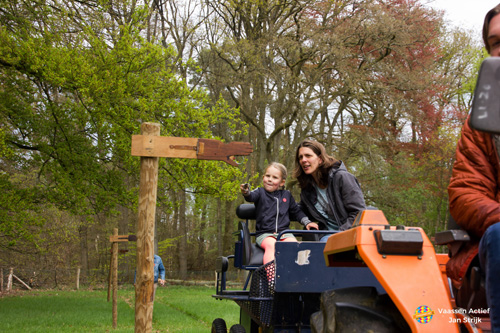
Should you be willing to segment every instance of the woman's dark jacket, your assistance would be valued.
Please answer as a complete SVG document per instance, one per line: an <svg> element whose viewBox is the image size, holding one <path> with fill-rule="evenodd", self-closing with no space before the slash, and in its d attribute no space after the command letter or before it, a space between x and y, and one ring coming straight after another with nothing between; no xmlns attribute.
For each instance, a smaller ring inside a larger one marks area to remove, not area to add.
<svg viewBox="0 0 500 333"><path fill-rule="evenodd" d="M306 225L310 222L308 218L300 208L291 194L289 190L278 190L271 193L267 192L264 188L261 187L254 190L244 197L247 202L254 202L256 209L256 237L264 233L278 233L284 230L289 229L290 221L298 221L304 225Z"/></svg>
<svg viewBox="0 0 500 333"><path fill-rule="evenodd" d="M354 175L348 172L342 161L337 168L335 165L330 169L328 177L327 196L330 210L336 221L340 231L348 230L352 225L357 214L366 209L362 191L358 182ZM327 224L326 220L315 207L317 200L317 194L315 186L311 185L301 190L301 201L299 204L300 207L312 221L319 222L320 229L327 229Z"/></svg>

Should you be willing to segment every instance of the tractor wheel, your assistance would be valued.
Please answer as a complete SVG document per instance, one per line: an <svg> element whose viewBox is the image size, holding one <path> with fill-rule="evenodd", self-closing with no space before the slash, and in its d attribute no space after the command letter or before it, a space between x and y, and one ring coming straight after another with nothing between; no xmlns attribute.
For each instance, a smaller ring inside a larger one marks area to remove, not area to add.
<svg viewBox="0 0 500 333"><path fill-rule="evenodd" d="M217 318L212 322L212 326L211 333L227 333L227 329L226 322L221 318Z"/></svg>
<svg viewBox="0 0 500 333"><path fill-rule="evenodd" d="M240 324L236 324L230 327L229 333L246 333L246 332L245 328L241 325Z"/></svg>
<svg viewBox="0 0 500 333"><path fill-rule="evenodd" d="M357 287L335 290L330 290L323 292L321 296L320 311L312 314L310 318L312 333L328 333L361 332L396 333L411 332L410 328L390 298L387 294L381 295L378 294L376 288L370 287Z"/></svg>

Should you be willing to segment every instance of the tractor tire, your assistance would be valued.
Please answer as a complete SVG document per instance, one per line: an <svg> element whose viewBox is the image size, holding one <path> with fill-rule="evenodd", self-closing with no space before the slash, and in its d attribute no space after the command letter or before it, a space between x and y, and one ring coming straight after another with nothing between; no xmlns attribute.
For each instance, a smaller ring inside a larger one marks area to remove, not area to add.
<svg viewBox="0 0 500 333"><path fill-rule="evenodd" d="M227 326L225 320L221 318L217 318L212 322L212 326L211 333L227 333Z"/></svg>
<svg viewBox="0 0 500 333"><path fill-rule="evenodd" d="M246 332L245 328L241 325L240 324L236 324L230 327L229 333L246 333Z"/></svg>
<svg viewBox="0 0 500 333"><path fill-rule="evenodd" d="M322 293L320 301L320 311L313 313L310 318L311 326L312 333L352 333L359 332L396 333L411 332L410 328L388 295L379 295L375 287L355 287L336 290L329 290Z"/></svg>

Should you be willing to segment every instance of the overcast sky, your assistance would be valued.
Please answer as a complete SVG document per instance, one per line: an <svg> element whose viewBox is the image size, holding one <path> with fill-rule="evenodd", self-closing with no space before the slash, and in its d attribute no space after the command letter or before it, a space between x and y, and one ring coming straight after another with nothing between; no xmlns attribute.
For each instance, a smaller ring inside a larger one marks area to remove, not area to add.
<svg viewBox="0 0 500 333"><path fill-rule="evenodd" d="M492 8L499 4L500 0L422 0L422 3L427 3L431 6L437 9L443 9L445 12L445 19L449 20L452 24L472 29L475 33L476 31L479 37L481 34L482 26L485 14Z"/></svg>

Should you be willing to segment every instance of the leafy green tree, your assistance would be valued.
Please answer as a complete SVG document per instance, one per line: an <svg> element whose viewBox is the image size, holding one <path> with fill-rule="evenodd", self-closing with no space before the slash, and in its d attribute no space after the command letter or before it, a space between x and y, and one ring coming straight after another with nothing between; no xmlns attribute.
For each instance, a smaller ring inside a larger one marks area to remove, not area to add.
<svg viewBox="0 0 500 333"><path fill-rule="evenodd" d="M119 206L133 209L137 196L138 158L130 156L131 136L139 133L140 123L148 121L161 123L162 135L213 138L213 127L220 123L235 127L240 122L234 117L235 111L222 102L210 103L205 92L188 88L184 80L172 70L176 58L173 49L151 43L144 36L146 18L149 12L148 6L135 6L125 1L107 5L99 2L55 2L48 3L31 3L21 2L3 7L0 18L0 124L2 155L0 165L3 193L1 202L3 210L1 223L10 237L0 241L3 248L12 249L12 243L21 239L39 245L34 235L43 233L44 219L36 217L36 209L45 209L50 206L85 218L81 220L84 237L97 237L100 232L111 233L111 226L101 229L91 221L113 221L110 217L118 212ZM162 160L160 188L193 188L198 191L227 198L234 198L236 186L229 185L242 175L239 169L227 166L222 162ZM31 174L29 181L21 181L22 174Z"/></svg>

